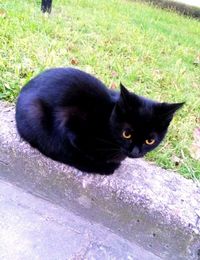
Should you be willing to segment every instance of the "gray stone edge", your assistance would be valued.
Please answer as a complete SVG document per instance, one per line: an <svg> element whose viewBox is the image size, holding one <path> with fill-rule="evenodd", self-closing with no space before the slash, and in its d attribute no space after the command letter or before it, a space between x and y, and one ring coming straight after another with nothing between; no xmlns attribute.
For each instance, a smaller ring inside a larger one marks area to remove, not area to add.
<svg viewBox="0 0 200 260"><path fill-rule="evenodd" d="M43 156L20 139L16 131L14 116L14 106L0 101L0 178L19 186L29 192L65 207L76 213L89 219L103 224L130 241L134 241L141 246L164 259L198 259L200 252L200 192L199 183L186 179L174 172L164 170L156 166L139 159L135 160L126 159L121 166L112 176L101 176L97 174L89 174L81 172L73 168L53 161Z"/></svg>

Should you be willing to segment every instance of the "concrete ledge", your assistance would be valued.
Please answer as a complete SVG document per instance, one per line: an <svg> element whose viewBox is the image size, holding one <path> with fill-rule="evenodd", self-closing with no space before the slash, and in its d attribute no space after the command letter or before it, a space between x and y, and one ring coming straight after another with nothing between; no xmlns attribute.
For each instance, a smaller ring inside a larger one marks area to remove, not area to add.
<svg viewBox="0 0 200 260"><path fill-rule="evenodd" d="M200 188L192 180L188 180L173 172L164 170L149 164L143 160L125 160L122 166L111 176L104 176L88 174L79 171L73 168L53 161L43 156L37 151L32 149L25 143L20 140L15 128L14 109L10 104L0 102L0 179L11 182L36 195L47 199L73 211L74 213L103 224L130 241L133 241L147 250L159 256L163 259L177 260L182 259L199 259L200 255Z"/></svg>
<svg viewBox="0 0 200 260"><path fill-rule="evenodd" d="M136 0L138 1L151 3L152 4L160 7L166 9L174 10L184 15L190 16L195 18L200 19L200 4L191 4L189 5L187 0Z"/></svg>

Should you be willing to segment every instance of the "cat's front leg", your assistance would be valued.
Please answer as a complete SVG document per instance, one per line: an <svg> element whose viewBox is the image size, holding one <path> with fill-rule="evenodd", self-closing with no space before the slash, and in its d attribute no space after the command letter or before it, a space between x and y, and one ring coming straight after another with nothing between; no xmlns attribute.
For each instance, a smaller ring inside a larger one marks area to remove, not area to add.
<svg viewBox="0 0 200 260"><path fill-rule="evenodd" d="M85 172L90 173L104 175L109 175L113 174L116 169L120 166L120 163L99 163L86 159L88 158L83 158L83 157L78 159L78 157L76 157L74 162L72 166L74 166L80 170Z"/></svg>

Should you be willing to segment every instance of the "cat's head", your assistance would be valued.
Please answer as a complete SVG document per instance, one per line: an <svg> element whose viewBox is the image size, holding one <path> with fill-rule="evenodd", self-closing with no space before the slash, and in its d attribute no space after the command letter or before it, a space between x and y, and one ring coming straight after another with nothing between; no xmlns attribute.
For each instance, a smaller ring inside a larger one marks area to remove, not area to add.
<svg viewBox="0 0 200 260"><path fill-rule="evenodd" d="M112 112L110 119L110 123L112 134L116 142L120 145L121 149L125 155L129 157L136 158L142 157L148 152L149 152L159 145L163 139L166 133L173 116L177 109L181 108L184 103L161 103L150 100L130 92L121 84L120 86L121 90L119 98Z"/></svg>

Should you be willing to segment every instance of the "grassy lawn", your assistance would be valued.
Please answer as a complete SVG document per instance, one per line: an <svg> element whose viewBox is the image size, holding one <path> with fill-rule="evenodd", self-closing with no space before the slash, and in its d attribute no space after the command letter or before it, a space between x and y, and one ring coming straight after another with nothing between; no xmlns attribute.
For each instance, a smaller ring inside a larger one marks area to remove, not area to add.
<svg viewBox="0 0 200 260"><path fill-rule="evenodd" d="M118 87L120 81L131 90L137 93L160 101L177 102L186 101L186 105L178 113L171 126L167 137L161 146L154 152L148 155L148 159L167 169L173 169L190 178L200 178L200 162L191 157L191 147L193 140L193 132L200 124L200 23L196 20L187 18L168 11L161 10L146 4L130 2L125 0L53 0L53 13L48 17L41 14L40 9L40 1L4 0L0 4L0 99L15 101L20 89L29 79L48 67L61 66L76 66L94 74L109 86Z"/></svg>

